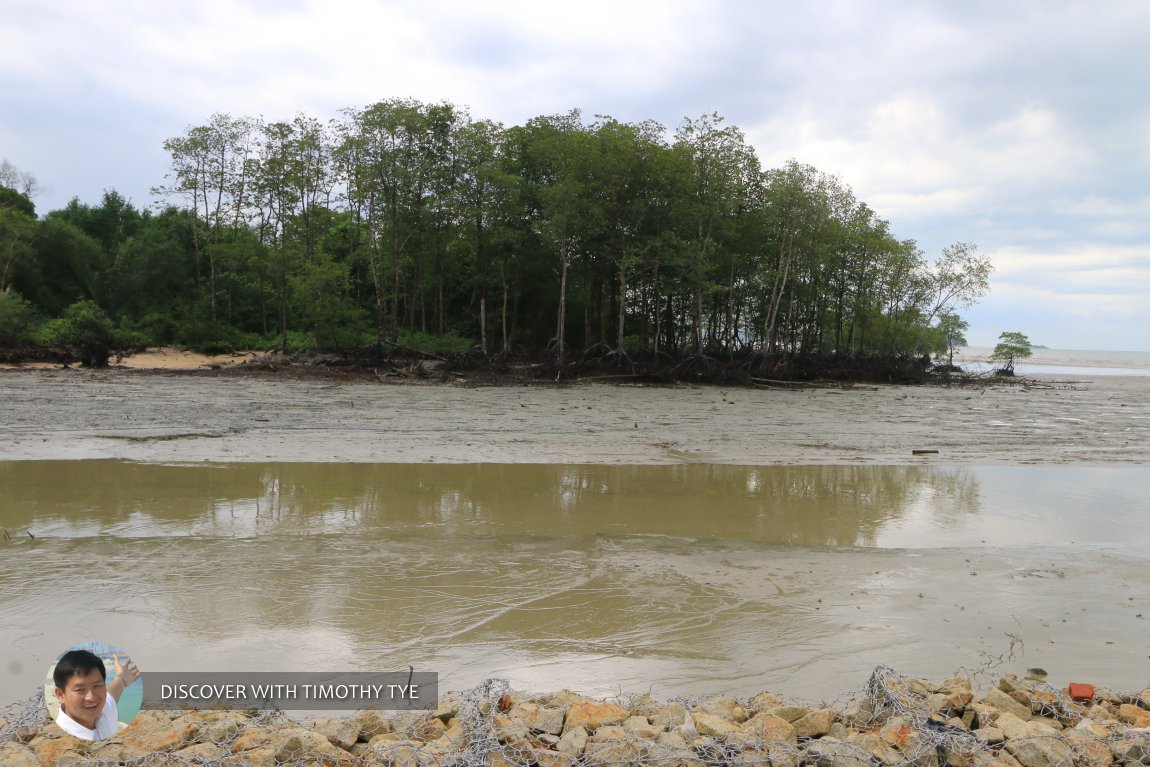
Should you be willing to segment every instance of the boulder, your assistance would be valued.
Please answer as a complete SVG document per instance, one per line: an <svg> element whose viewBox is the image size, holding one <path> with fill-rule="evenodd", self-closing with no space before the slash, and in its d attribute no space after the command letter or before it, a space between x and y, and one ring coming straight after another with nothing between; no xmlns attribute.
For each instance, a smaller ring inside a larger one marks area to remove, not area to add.
<svg viewBox="0 0 1150 767"><path fill-rule="evenodd" d="M780 706L769 710L770 713L789 722L793 723L810 713L812 709L802 706Z"/></svg>
<svg viewBox="0 0 1150 767"><path fill-rule="evenodd" d="M674 701L656 710L650 718L651 723L664 731L673 727L678 727L684 724L686 720L686 709L681 702Z"/></svg>
<svg viewBox="0 0 1150 767"><path fill-rule="evenodd" d="M704 713L709 714L738 723L746 721L749 717L746 710L734 699L726 696L718 696L707 699L692 707L692 714Z"/></svg>
<svg viewBox="0 0 1150 767"><path fill-rule="evenodd" d="M623 729L629 734L649 740L655 740L661 732L661 728L651 724L645 716L631 716L623 723Z"/></svg>
<svg viewBox="0 0 1150 767"><path fill-rule="evenodd" d="M1075 755L1075 763L1081 767L1107 767L1113 763L1114 756L1109 747L1088 731L1075 728L1065 735L1066 742L1069 744Z"/></svg>
<svg viewBox="0 0 1150 767"><path fill-rule="evenodd" d="M535 749L525 756L538 767L573 767L576 763L576 757L567 754L549 750L539 749Z"/></svg>
<svg viewBox="0 0 1150 767"><path fill-rule="evenodd" d="M991 688L984 697L983 702L1001 712L1009 713L1025 721L1030 719L1032 715L1031 707L1016 700L1007 693L997 688Z"/></svg>
<svg viewBox="0 0 1150 767"><path fill-rule="evenodd" d="M809 742L804 749L805 761L819 767L871 767L871 761L869 752L855 745L843 742L830 738L824 738Z"/></svg>
<svg viewBox="0 0 1150 767"><path fill-rule="evenodd" d="M796 728L789 722L772 714L761 712L742 724L740 730L745 733L763 741L789 743L793 744L797 742Z"/></svg>
<svg viewBox="0 0 1150 767"><path fill-rule="evenodd" d="M326 737L315 731L297 727L282 731L279 736L271 745L273 758L278 762L302 761L306 757L319 757L338 765L351 764L352 756L346 751L331 744Z"/></svg>
<svg viewBox="0 0 1150 767"><path fill-rule="evenodd" d="M785 705L784 700L774 693L764 691L751 698L748 702L748 707L757 711L765 711Z"/></svg>
<svg viewBox="0 0 1150 767"><path fill-rule="evenodd" d="M1026 737L1015 739L1008 739L1005 743L1004 749L1024 767L1074 767L1074 752L1070 746L1060 738L1053 734L1049 736Z"/></svg>
<svg viewBox="0 0 1150 767"><path fill-rule="evenodd" d="M622 724L629 716L629 712L621 706L611 703L602 703L590 701L572 703L567 709L563 729L564 733L576 727L582 727L589 732L593 732L601 726Z"/></svg>
<svg viewBox="0 0 1150 767"><path fill-rule="evenodd" d="M33 750L25 745L14 742L2 742L0 746L0 763L8 767L41 767L41 763Z"/></svg>
<svg viewBox="0 0 1150 767"><path fill-rule="evenodd" d="M514 705L508 715L514 719L519 719L532 731L558 735L562 733L565 716L564 710L550 707L546 707L536 703L526 702Z"/></svg>
<svg viewBox="0 0 1150 767"><path fill-rule="evenodd" d="M651 744L640 739L623 737L618 739L612 739L596 742L589 742L584 754L584 763L590 765L606 765L610 764L621 765L646 762L651 753Z"/></svg>
<svg viewBox="0 0 1150 767"><path fill-rule="evenodd" d="M831 726L837 718L836 712L831 709L818 709L809 713L792 723L796 737L801 738L819 738L829 733Z"/></svg>
<svg viewBox="0 0 1150 767"><path fill-rule="evenodd" d="M725 739L729 736L740 731L738 724L726 718L705 712L692 713L696 728L700 735Z"/></svg>
<svg viewBox="0 0 1150 767"><path fill-rule="evenodd" d="M333 745L343 750L349 750L359 739L359 729L351 719L327 719L311 722L311 729L322 735Z"/></svg>
<svg viewBox="0 0 1150 767"><path fill-rule="evenodd" d="M378 735L392 732L391 723L386 716L377 710L366 709L360 711L351 719L358 732L358 741L369 742Z"/></svg>
<svg viewBox="0 0 1150 767"><path fill-rule="evenodd" d="M1135 705L1124 703L1119 706L1116 713L1119 720L1138 728L1150 728L1150 712Z"/></svg>
<svg viewBox="0 0 1150 767"><path fill-rule="evenodd" d="M566 730L555 747L556 751L575 757L579 757L583 755L588 741L588 734L585 728L581 726L576 727Z"/></svg>
<svg viewBox="0 0 1150 767"><path fill-rule="evenodd" d="M877 733L871 732L853 733L848 735L847 742L855 745L867 751L873 759L888 767L894 767L904 761L903 755L886 743Z"/></svg>

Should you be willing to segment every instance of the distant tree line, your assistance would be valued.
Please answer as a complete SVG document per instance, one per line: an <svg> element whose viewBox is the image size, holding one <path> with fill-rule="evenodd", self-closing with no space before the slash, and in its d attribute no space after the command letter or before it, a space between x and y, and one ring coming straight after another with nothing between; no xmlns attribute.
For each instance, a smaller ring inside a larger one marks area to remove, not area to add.
<svg viewBox="0 0 1150 767"><path fill-rule="evenodd" d="M171 171L154 192L166 205L155 212L135 207L112 190L95 207L76 200L38 219L33 206L34 180L5 163L0 192L0 344L69 342L85 332L136 345L176 343L210 351L238 347L346 350L391 343L447 350L564 355L594 349L605 355L897 356L944 353L966 327L957 314L987 292L991 265L971 244L957 242L929 261L913 240L901 239L838 178L794 161L765 170L741 131L714 114L683 122L671 135L657 122L624 123L606 116L587 121L579 112L540 117L512 127L473 118L459 106L396 99L350 110L328 123L303 114L282 122L220 114L164 142Z"/></svg>

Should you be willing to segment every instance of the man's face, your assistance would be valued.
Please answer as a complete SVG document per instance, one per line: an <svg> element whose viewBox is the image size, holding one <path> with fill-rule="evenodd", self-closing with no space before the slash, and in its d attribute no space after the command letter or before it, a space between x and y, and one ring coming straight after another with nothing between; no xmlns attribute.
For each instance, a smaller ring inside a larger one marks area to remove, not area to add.
<svg viewBox="0 0 1150 767"><path fill-rule="evenodd" d="M65 689L56 688L55 693L66 714L72 719L90 729L95 729L95 725L106 702L106 684L98 669L93 669L85 675L75 674L68 680Z"/></svg>

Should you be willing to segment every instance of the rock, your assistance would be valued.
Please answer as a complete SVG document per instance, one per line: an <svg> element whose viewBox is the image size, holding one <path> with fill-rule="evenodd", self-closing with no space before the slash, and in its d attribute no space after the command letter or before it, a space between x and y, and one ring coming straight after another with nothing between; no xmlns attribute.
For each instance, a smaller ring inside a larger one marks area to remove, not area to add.
<svg viewBox="0 0 1150 767"><path fill-rule="evenodd" d="M842 721L851 727L861 729L869 727L876 723L876 714L873 703L868 697L853 699L842 712Z"/></svg>
<svg viewBox="0 0 1150 767"><path fill-rule="evenodd" d="M525 750L532 747L529 729L521 719L514 719L502 714L496 714L493 721L495 729L494 734L498 741L502 744Z"/></svg>
<svg viewBox="0 0 1150 767"><path fill-rule="evenodd" d="M975 731L975 737L980 744L987 745L993 745L1001 743L1005 740L1005 733L1000 729L996 727L985 727Z"/></svg>
<svg viewBox="0 0 1150 767"><path fill-rule="evenodd" d="M230 747L233 752L242 752L264 747L269 746L273 739L272 734L263 729L257 728L250 728L243 732L231 743Z"/></svg>
<svg viewBox="0 0 1150 767"><path fill-rule="evenodd" d="M556 745L555 750L562 753L575 757L579 757L583 755L588 741L588 734L585 728L581 726L576 727L566 730Z"/></svg>
<svg viewBox="0 0 1150 767"><path fill-rule="evenodd" d="M994 724L1005 734L1006 740L1014 740L1055 735L1056 731L1039 722L1031 721L1023 721L1013 714L1006 712L1002 712Z"/></svg>
<svg viewBox="0 0 1150 767"><path fill-rule="evenodd" d="M1150 712L1135 705L1123 703L1119 706L1117 712L1117 718L1121 721L1139 728L1150 728Z"/></svg>
<svg viewBox="0 0 1150 767"><path fill-rule="evenodd" d="M931 713L940 713L949 714L954 707L949 695L940 692L932 694L926 698L924 704L927 711Z"/></svg>
<svg viewBox="0 0 1150 767"><path fill-rule="evenodd" d="M417 767L448 767L455 764L457 760L456 749L446 742L434 742L426 744L416 752ZM433 721L442 721L436 719Z"/></svg>
<svg viewBox="0 0 1150 767"><path fill-rule="evenodd" d="M804 749L807 761L818 767L871 767L870 756L869 752L857 746L830 738L823 738L819 740L809 742Z"/></svg>
<svg viewBox="0 0 1150 767"><path fill-rule="evenodd" d="M1146 764L1150 763L1150 737L1144 736L1133 738L1123 738L1110 743L1110 749L1117 760L1126 765Z"/></svg>
<svg viewBox="0 0 1150 767"><path fill-rule="evenodd" d="M531 751L525 756L537 765L537 767L573 767L576 763L576 758L570 755L553 751L540 749L536 749Z"/></svg>
<svg viewBox="0 0 1150 767"><path fill-rule="evenodd" d="M584 754L584 763L590 765L603 765L614 764L623 765L631 763L644 763L651 754L650 744L646 741L632 738L612 739L600 742L589 742Z"/></svg>
<svg viewBox="0 0 1150 767"><path fill-rule="evenodd" d="M591 744L623 739L627 738L627 733L621 726L615 725L606 725L598 729L595 733L590 736L588 743Z"/></svg>
<svg viewBox="0 0 1150 767"><path fill-rule="evenodd" d="M737 701L730 697L718 696L706 700L691 708L692 714L703 713L709 714L738 723L746 721L749 717L745 709L738 705Z"/></svg>
<svg viewBox="0 0 1150 767"><path fill-rule="evenodd" d="M13 742L0 743L0 763L8 767L41 767L40 761L33 750L25 745Z"/></svg>
<svg viewBox="0 0 1150 767"><path fill-rule="evenodd" d="M1095 694L1094 698L1096 702L1105 703L1109 703L1115 705L1119 705L1123 702L1122 697L1109 688L1101 687L1095 688Z"/></svg>
<svg viewBox="0 0 1150 767"><path fill-rule="evenodd" d="M628 717L630 712L617 704L587 701L574 703L567 708L563 729L564 733L576 727L582 727L589 732L593 732L601 726L622 724Z"/></svg>
<svg viewBox="0 0 1150 767"><path fill-rule="evenodd" d="M650 718L651 723L663 730L665 730L683 725L686 719L686 710L682 703L676 701L668 704L656 710Z"/></svg>
<svg viewBox="0 0 1150 767"><path fill-rule="evenodd" d="M1025 721L1030 719L1032 715L1030 706L1022 704L1006 693L996 688L991 688L984 697L984 703L996 709L1001 712L1009 713Z"/></svg>
<svg viewBox="0 0 1150 767"><path fill-rule="evenodd" d="M244 718L233 716L227 716L203 723L196 738L199 743L209 743L215 745L223 745L233 740L248 727L248 721Z"/></svg>
<svg viewBox="0 0 1150 767"><path fill-rule="evenodd" d="M789 722L794 723L811 712L811 708L800 706L780 706L769 710L770 713Z"/></svg>
<svg viewBox="0 0 1150 767"><path fill-rule="evenodd" d="M386 747L399 742L408 742L405 737L397 733L391 732L381 733L373 737L368 741L368 745L375 747Z"/></svg>
<svg viewBox="0 0 1150 767"><path fill-rule="evenodd" d="M440 719L436 718L432 718L417 725L412 732L412 739L427 743L435 740L443 736L447 730L445 723Z"/></svg>
<svg viewBox="0 0 1150 767"><path fill-rule="evenodd" d="M180 750L173 752L173 756L179 757L185 760L189 760L196 759L204 761L218 761L224 753L224 748L213 743L205 742L201 742L192 745Z"/></svg>
<svg viewBox="0 0 1150 767"><path fill-rule="evenodd" d="M836 712L831 709L821 709L812 711L793 723L795 734L797 738L817 738L826 735L829 731L836 718Z"/></svg>
<svg viewBox="0 0 1150 767"><path fill-rule="evenodd" d="M36 755L41 763L47 765L55 765L67 754L77 754L82 755L87 753L90 742L66 735L58 737L50 737L38 736L29 741L28 746Z"/></svg>
<svg viewBox="0 0 1150 767"><path fill-rule="evenodd" d="M440 719L446 724L450 719L459 716L460 704L458 699L452 698L446 698L439 701L436 710L432 713L432 717Z"/></svg>
<svg viewBox="0 0 1150 767"><path fill-rule="evenodd" d="M1114 756L1108 747L1088 731L1075 728L1065 735L1066 742L1070 745L1075 755L1075 763L1081 767L1107 767L1113 762Z"/></svg>
<svg viewBox="0 0 1150 767"><path fill-rule="evenodd" d="M645 716L631 716L623 723L623 729L630 734L639 737L649 740L655 740L661 732L660 728L650 723Z"/></svg>
<svg viewBox="0 0 1150 767"><path fill-rule="evenodd" d="M764 691L751 698L748 702L748 707L757 711L765 712L778 707L785 705L785 702L777 695L773 693Z"/></svg>
<svg viewBox="0 0 1150 767"><path fill-rule="evenodd" d="M352 720L346 719L335 719L317 720L311 723L311 728L328 739L331 744L343 750L349 750L359 739L359 730Z"/></svg>
<svg viewBox="0 0 1150 767"><path fill-rule="evenodd" d="M384 767L416 767L418 752L421 744L411 741L400 741L398 742L390 742L385 745L373 746L374 761Z"/></svg>
<svg viewBox="0 0 1150 767"><path fill-rule="evenodd" d="M414 710L412 711L400 711L395 713L390 720L393 733L397 732L401 734L410 736L420 726L425 722L429 720L429 712L420 710Z"/></svg>
<svg viewBox="0 0 1150 767"><path fill-rule="evenodd" d="M720 716L704 712L692 713L697 731L701 735L724 739L733 734L739 732L739 726L734 722Z"/></svg>
<svg viewBox="0 0 1150 767"><path fill-rule="evenodd" d="M1110 737L1110 729L1096 721L1089 718L1084 718L1073 728L1077 731L1081 731L1096 738L1104 739Z"/></svg>
<svg viewBox="0 0 1150 767"><path fill-rule="evenodd" d="M965 709L970 704L973 699L973 694L970 689L958 688L959 689L945 690L943 693L948 699L952 708L957 711Z"/></svg>
<svg viewBox="0 0 1150 767"><path fill-rule="evenodd" d="M548 707L529 702L514 705L509 713L509 717L521 719L529 730L556 735L562 734L566 711L561 709Z"/></svg>
<svg viewBox="0 0 1150 767"><path fill-rule="evenodd" d="M937 683L929 680L917 678L909 678L905 680L908 691L920 697L925 698L941 690L941 686Z"/></svg>
<svg viewBox="0 0 1150 767"><path fill-rule="evenodd" d="M1009 739L1005 742L1004 749L1011 755L1024 767L1074 767L1074 753L1071 747L1059 737L1052 735L1050 736L1026 737L1018 739Z"/></svg>
<svg viewBox="0 0 1150 767"><path fill-rule="evenodd" d="M268 767L275 764L273 749L269 746L253 749L224 758L221 763L222 767Z"/></svg>
<svg viewBox="0 0 1150 767"><path fill-rule="evenodd" d="M462 726L457 718L451 719L446 731L434 742L442 744L453 750L458 750L464 748L467 743L467 735ZM554 742L558 742L558 737L544 734L539 736L541 738L546 737L551 738Z"/></svg>
<svg viewBox="0 0 1150 767"><path fill-rule="evenodd" d="M1040 724L1056 731L1059 731L1063 729L1062 723L1057 719L1046 716L1037 716L1033 716L1031 721Z"/></svg>
<svg viewBox="0 0 1150 767"><path fill-rule="evenodd" d="M900 716L898 717L893 717L880 728L879 735L884 742L890 746L901 751L905 748L912 731L909 720L904 717Z"/></svg>
<svg viewBox="0 0 1150 767"><path fill-rule="evenodd" d="M687 743L680 733L676 732L661 732L656 739L656 743L661 746L674 750L687 751L689 750Z"/></svg>
<svg viewBox="0 0 1150 767"><path fill-rule="evenodd" d="M161 721L145 723L142 727L138 722L119 733L117 737L124 743L145 752L163 751L167 752L181 749L196 742L201 728L199 723L186 717L176 721Z"/></svg>
<svg viewBox="0 0 1150 767"><path fill-rule="evenodd" d="M847 741L864 749L871 755L872 759L877 760L887 767L894 767L904 761L903 755L883 741L878 734L871 732L864 733L852 733L848 736Z"/></svg>
<svg viewBox="0 0 1150 767"><path fill-rule="evenodd" d="M350 764L352 758L349 753L331 744L326 737L317 732L301 728L294 728L282 732L277 740L271 745L273 758L279 762L301 761L306 757L320 757L338 764Z"/></svg>
<svg viewBox="0 0 1150 767"><path fill-rule="evenodd" d="M351 720L358 732L358 740L368 742L378 735L392 732L391 722L378 710L366 709L358 712Z"/></svg>
<svg viewBox="0 0 1150 767"><path fill-rule="evenodd" d="M783 742L793 744L797 742L797 738L794 726L786 720L769 713L758 713L746 722L740 728L742 732L764 741L773 742Z"/></svg>
<svg viewBox="0 0 1150 767"><path fill-rule="evenodd" d="M573 705L581 703L594 703L595 701L573 692L565 689L551 696L548 700L548 704L552 707L566 709Z"/></svg>

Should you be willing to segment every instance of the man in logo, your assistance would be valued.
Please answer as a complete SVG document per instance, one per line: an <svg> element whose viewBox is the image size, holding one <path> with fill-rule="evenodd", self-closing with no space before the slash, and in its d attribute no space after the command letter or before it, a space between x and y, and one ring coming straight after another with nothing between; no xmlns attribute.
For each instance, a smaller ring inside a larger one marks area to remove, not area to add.
<svg viewBox="0 0 1150 767"><path fill-rule="evenodd" d="M140 676L139 671L133 662L122 666L118 655L114 655L115 679L110 685L106 683L106 666L100 657L87 650L73 650L64 654L57 663L53 672L56 696L60 704L60 711L55 721L66 733L85 740L98 740L114 736L118 729L118 702L122 692Z"/></svg>

